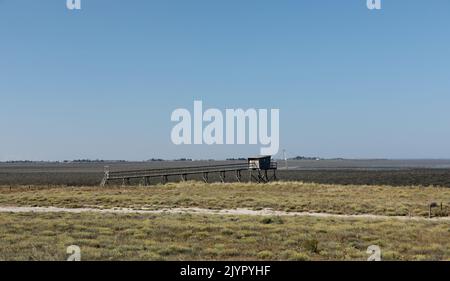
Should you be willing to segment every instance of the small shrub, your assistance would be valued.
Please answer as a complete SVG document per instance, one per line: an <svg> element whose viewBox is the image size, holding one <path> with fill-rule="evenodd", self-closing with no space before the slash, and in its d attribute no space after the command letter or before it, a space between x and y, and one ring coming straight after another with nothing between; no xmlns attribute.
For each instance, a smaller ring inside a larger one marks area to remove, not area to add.
<svg viewBox="0 0 450 281"><path fill-rule="evenodd" d="M426 257L428 256L422 255L416 255L412 258L416 261L427 261L430 260Z"/></svg>
<svg viewBox="0 0 450 281"><path fill-rule="evenodd" d="M229 235L233 235L234 234L233 230L229 229L223 229L221 232L221 234L229 236Z"/></svg>
<svg viewBox="0 0 450 281"><path fill-rule="evenodd" d="M305 240L302 245L306 250L312 253L318 253L319 251L319 246L318 248L319 241L315 239L307 239L309 240Z"/></svg>
<svg viewBox="0 0 450 281"><path fill-rule="evenodd" d="M273 253L270 251L262 251L257 254L258 259L268 260L273 258Z"/></svg>
<svg viewBox="0 0 450 281"><path fill-rule="evenodd" d="M307 255L303 253L300 253L296 251L292 250L285 250L287 251L283 251L280 255L281 259L291 261L306 261L310 260L310 257Z"/></svg>
<svg viewBox="0 0 450 281"><path fill-rule="evenodd" d="M261 223L266 224L282 224L284 223L281 217L277 216L278 217L266 217L261 220Z"/></svg>

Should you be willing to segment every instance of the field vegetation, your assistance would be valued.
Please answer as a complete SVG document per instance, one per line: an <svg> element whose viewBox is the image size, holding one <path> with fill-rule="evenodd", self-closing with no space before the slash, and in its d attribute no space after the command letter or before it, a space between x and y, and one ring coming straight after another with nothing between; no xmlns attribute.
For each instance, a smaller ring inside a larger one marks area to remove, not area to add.
<svg viewBox="0 0 450 281"><path fill-rule="evenodd" d="M226 183L206 184L198 182L188 182L184 183L171 183L164 185L123 187L119 186L95 187L46 187L30 186L10 188L6 186L0 188L0 206L47 206L77 208L113 208L152 209L190 207L196 207L214 209L222 209L245 208L255 210L270 208L277 211L298 212L316 212L340 214L370 214L394 216L428 216L430 203L438 203L438 207L433 209L433 215L448 216L450 209L450 189L438 187L421 187L417 186L407 187L340 185L325 185L296 182L275 182L267 184L233 183ZM440 207L442 202L442 211Z"/></svg>
<svg viewBox="0 0 450 281"><path fill-rule="evenodd" d="M74 244L81 247L81 260L298 260L367 260L368 256L366 250L371 245L377 245L381 248L383 260L448 260L450 256L450 225L431 221L372 220L299 217L271 217L183 215L129 215L84 213L84 214L51 213L46 214L4 214L0 215L0 260L67 260L66 247Z"/></svg>
<svg viewBox="0 0 450 281"><path fill-rule="evenodd" d="M170 183L166 185L142 186L73 187L57 186L0 186L0 206L49 206L71 208L108 208L155 209L189 207L220 209L244 208L253 210L270 209L288 212L319 212L335 214L371 214L389 216L420 216L422 220L400 220L396 218L324 218L304 216L261 216L208 214L180 214L166 213L154 214L84 213L0 213L0 260L65 260L68 256L65 249L70 245L78 245L81 249L82 260L313 260L368 260L367 248L371 245L377 245L382 249L382 260L450 260L450 220L428 220L429 203L437 202L438 207L433 209L433 217L449 216L450 188L411 186L407 187L340 185L326 185L296 182L275 182L268 184L230 183L206 184L192 181L183 183Z"/></svg>

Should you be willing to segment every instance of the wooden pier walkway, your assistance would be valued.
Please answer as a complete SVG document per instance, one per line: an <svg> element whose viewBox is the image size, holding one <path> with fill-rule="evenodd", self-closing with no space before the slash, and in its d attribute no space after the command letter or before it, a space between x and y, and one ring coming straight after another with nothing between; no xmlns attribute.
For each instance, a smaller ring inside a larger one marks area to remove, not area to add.
<svg viewBox="0 0 450 281"><path fill-rule="evenodd" d="M218 173L220 177L221 182L225 182L226 173L233 173L236 181L241 182L242 180L242 171L249 171L249 180L259 182L268 182L276 179L277 162L269 160L269 164L264 166L264 167L257 162L248 160L248 163L239 163L215 165L196 166L186 167L163 168L139 170L117 171L112 171L106 170L103 178L101 182L101 187L113 181L121 181L123 185L130 184L130 179L142 179L142 181L145 186L150 184L150 178L160 178L163 184L168 182L170 177L180 177L181 181L187 181L189 175L202 175L203 181L207 183L209 180L209 174L214 173ZM268 172L269 170L273 171L273 175L269 177Z"/></svg>

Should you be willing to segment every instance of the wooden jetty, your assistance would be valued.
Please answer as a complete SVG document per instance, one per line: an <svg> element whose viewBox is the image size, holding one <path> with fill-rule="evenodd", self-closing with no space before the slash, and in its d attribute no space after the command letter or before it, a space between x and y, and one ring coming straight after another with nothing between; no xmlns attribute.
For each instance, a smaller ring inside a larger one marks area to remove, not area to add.
<svg viewBox="0 0 450 281"><path fill-rule="evenodd" d="M270 156L261 156L257 157L248 158L247 163L239 163L185 167L163 168L138 170L118 171L110 171L106 168L104 176L101 182L101 187L113 181L118 181L125 185L130 184L130 179L141 179L145 186L150 185L150 178L159 178L162 184L169 182L169 178L178 177L183 181L187 181L189 175L202 175L202 179L206 184L209 180L209 174L214 173L220 174L219 175L221 182L225 182L226 174L232 173L238 182L242 182L242 171L249 171L249 180L258 182L259 183L266 183L272 180L276 180L277 162L272 160ZM270 177L268 171L272 171L272 175Z"/></svg>

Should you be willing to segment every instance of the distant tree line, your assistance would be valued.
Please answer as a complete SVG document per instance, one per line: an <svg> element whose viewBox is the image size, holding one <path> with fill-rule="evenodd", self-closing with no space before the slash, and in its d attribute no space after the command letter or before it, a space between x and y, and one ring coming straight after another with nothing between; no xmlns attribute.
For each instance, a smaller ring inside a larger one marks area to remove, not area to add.
<svg viewBox="0 0 450 281"><path fill-rule="evenodd" d="M322 158L316 157L311 157L301 156L297 156L295 157L287 159L290 160L322 160Z"/></svg>

